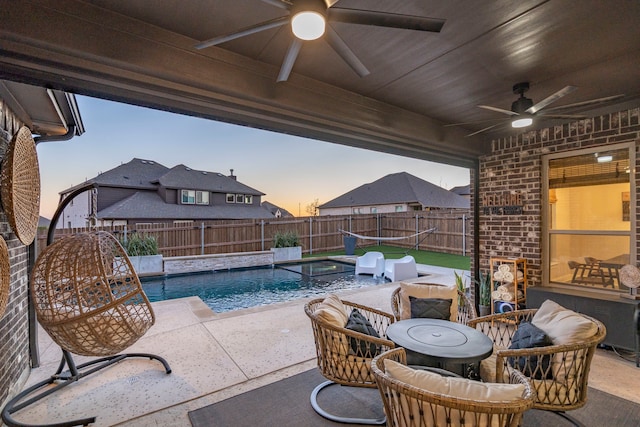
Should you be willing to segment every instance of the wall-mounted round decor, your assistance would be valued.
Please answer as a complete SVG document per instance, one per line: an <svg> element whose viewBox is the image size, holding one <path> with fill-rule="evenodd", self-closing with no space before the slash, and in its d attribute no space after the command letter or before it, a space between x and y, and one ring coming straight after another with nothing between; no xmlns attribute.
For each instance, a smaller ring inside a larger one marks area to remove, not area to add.
<svg viewBox="0 0 640 427"><path fill-rule="evenodd" d="M36 236L39 217L40 201L40 174L35 143L28 127L24 126L18 130L10 144L3 160L0 177L2 204L11 226L18 239L25 245L31 244Z"/></svg>
<svg viewBox="0 0 640 427"><path fill-rule="evenodd" d="M7 245L4 239L0 235L0 318L4 315L8 301L9 297L10 285L10 267L8 249Z"/></svg>

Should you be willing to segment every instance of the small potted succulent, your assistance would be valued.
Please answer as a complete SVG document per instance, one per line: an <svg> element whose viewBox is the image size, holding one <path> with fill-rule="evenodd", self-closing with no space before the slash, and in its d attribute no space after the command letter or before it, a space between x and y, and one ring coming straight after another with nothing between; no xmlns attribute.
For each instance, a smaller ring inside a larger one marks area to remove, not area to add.
<svg viewBox="0 0 640 427"><path fill-rule="evenodd" d="M491 303L492 281L490 272L487 272L486 275L480 272L480 277L474 281L479 285L479 315L484 316L490 314L491 310Z"/></svg>

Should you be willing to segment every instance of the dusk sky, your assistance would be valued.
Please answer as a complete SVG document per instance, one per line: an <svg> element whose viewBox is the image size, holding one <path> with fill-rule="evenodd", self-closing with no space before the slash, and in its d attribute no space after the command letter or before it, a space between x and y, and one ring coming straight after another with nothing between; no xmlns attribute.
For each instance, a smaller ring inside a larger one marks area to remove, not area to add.
<svg viewBox="0 0 640 427"><path fill-rule="evenodd" d="M266 194L262 199L286 209L294 215L307 215L306 207L317 199L322 204L365 183L371 182L391 173L406 172L447 189L469 184L469 173L467 169L266 131L81 96L76 96L86 133L65 142L48 142L37 145L41 177L41 215L51 219L59 200L59 192L127 162L135 157L156 161L167 167L183 164L194 169L227 174L232 169L240 182Z"/></svg>

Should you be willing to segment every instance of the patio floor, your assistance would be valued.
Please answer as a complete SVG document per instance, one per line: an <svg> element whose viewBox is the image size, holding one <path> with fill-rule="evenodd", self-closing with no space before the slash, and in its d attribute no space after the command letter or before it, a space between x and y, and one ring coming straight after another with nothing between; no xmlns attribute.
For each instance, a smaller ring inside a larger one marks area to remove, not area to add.
<svg viewBox="0 0 640 427"><path fill-rule="evenodd" d="M27 423L65 421L88 416L97 416L96 426L152 426L165 425L191 427L187 412L315 367L315 349L310 324L303 311L304 299L268 306L225 313L215 314L196 297L153 303L157 323L128 351L153 353L165 358L170 363L173 373L166 375L161 364L148 359L129 359L75 383L15 415L15 419ZM589 386L640 403L637 386L640 382L640 371L632 362L624 360L612 352L598 349L591 371ZM342 298L390 312L390 295L397 285L390 283L340 294ZM62 356L59 349L41 329L40 340L41 366L31 372L27 385L48 378L56 369ZM437 267L419 266L420 273L429 273L433 281L453 281L453 270ZM77 357L76 362L81 363L89 358Z"/></svg>

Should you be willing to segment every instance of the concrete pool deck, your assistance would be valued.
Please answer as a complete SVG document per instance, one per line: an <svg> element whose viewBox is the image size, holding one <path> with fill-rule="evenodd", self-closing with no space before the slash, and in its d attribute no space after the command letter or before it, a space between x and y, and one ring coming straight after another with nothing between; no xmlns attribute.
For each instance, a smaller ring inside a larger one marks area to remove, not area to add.
<svg viewBox="0 0 640 427"><path fill-rule="evenodd" d="M152 303L157 317L155 326L127 351L153 353L165 358L171 365L173 372L167 376L159 362L146 359L129 359L73 384L15 415L15 419L27 423L61 422L88 416L97 416L96 426L191 426L187 412L315 367L315 349L310 323L303 311L305 299L225 313L215 314L196 297ZM635 392L640 381L640 369L606 351L598 350L590 375L590 386L639 403L640 398ZM398 283L387 284L341 293L341 298L378 308L390 312L390 296ZM32 370L27 385L47 378L57 369L61 355L60 350L42 330L39 337L41 366ZM453 282L453 270L419 265L419 272L430 274L430 280ZM75 362L80 363L90 358L77 357Z"/></svg>

